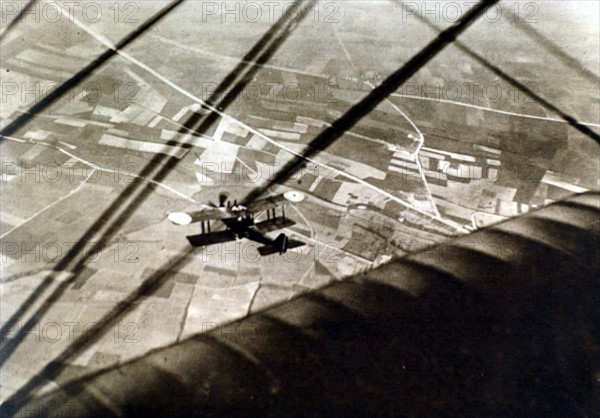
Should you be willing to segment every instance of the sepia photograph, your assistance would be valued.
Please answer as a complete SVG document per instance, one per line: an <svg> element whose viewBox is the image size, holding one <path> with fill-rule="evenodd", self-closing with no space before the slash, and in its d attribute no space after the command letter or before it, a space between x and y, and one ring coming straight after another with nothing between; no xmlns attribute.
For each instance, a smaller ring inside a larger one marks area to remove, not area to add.
<svg viewBox="0 0 600 418"><path fill-rule="evenodd" d="M499 417L600 417L600 0L0 0L0 418L153 417Z"/></svg>

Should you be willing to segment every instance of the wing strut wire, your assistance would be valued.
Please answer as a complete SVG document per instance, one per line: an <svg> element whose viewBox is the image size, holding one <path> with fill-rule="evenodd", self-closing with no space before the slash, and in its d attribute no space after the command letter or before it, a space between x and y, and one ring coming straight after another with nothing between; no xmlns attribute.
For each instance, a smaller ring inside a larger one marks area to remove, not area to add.
<svg viewBox="0 0 600 418"><path fill-rule="evenodd" d="M306 159L312 157L332 144L402 85L447 46L454 42L456 38L490 7L500 0L482 0L473 7L456 23L442 32L398 70L391 75L359 102L351 108L345 114L312 140L303 153L302 157L296 157L291 160L266 183L248 194L244 200L245 204L258 198L276 184L285 182L306 164Z"/></svg>

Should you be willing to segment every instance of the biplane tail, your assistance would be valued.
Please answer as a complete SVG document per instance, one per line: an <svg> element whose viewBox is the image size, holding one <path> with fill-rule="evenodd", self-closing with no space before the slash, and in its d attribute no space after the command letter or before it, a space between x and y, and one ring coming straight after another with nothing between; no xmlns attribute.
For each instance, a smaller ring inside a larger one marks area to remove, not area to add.
<svg viewBox="0 0 600 418"><path fill-rule="evenodd" d="M277 253L282 254L286 253L290 249L297 248L306 244L300 241L294 240L290 240L288 236L282 233L274 240L272 244L267 245L257 248L261 256L266 256Z"/></svg>

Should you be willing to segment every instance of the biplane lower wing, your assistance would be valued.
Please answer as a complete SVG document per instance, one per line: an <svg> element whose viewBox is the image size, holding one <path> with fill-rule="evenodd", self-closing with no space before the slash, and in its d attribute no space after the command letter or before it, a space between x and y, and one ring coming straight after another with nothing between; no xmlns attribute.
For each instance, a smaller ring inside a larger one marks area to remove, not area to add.
<svg viewBox="0 0 600 418"><path fill-rule="evenodd" d="M197 247L201 247L233 241L237 239L235 234L231 231L227 230L217 232L200 234L186 237L192 246Z"/></svg>

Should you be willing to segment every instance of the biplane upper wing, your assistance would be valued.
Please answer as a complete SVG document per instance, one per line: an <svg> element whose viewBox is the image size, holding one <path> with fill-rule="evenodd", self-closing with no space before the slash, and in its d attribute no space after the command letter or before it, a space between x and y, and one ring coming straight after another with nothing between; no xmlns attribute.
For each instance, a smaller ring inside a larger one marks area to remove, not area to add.
<svg viewBox="0 0 600 418"><path fill-rule="evenodd" d="M260 199L254 201L246 205L247 212L252 213L257 213L266 210L272 209L283 206L289 203L300 203L305 199L305 195L301 192L293 190L291 190L281 194Z"/></svg>
<svg viewBox="0 0 600 418"><path fill-rule="evenodd" d="M271 196L257 200L246 205L247 212L252 213L256 213L271 209L277 208L287 203L287 200L282 193L281 195Z"/></svg>
<svg viewBox="0 0 600 418"><path fill-rule="evenodd" d="M281 229L288 228L296 224L293 220L283 217L275 217L277 218L272 218L255 224L254 227L262 233L266 233Z"/></svg>
<svg viewBox="0 0 600 418"><path fill-rule="evenodd" d="M205 207L200 210L191 212L175 212L168 215L169 220L173 223L179 225L186 225L197 222L201 222L213 220L220 220L225 219L231 217L231 214L218 208L209 207Z"/></svg>

